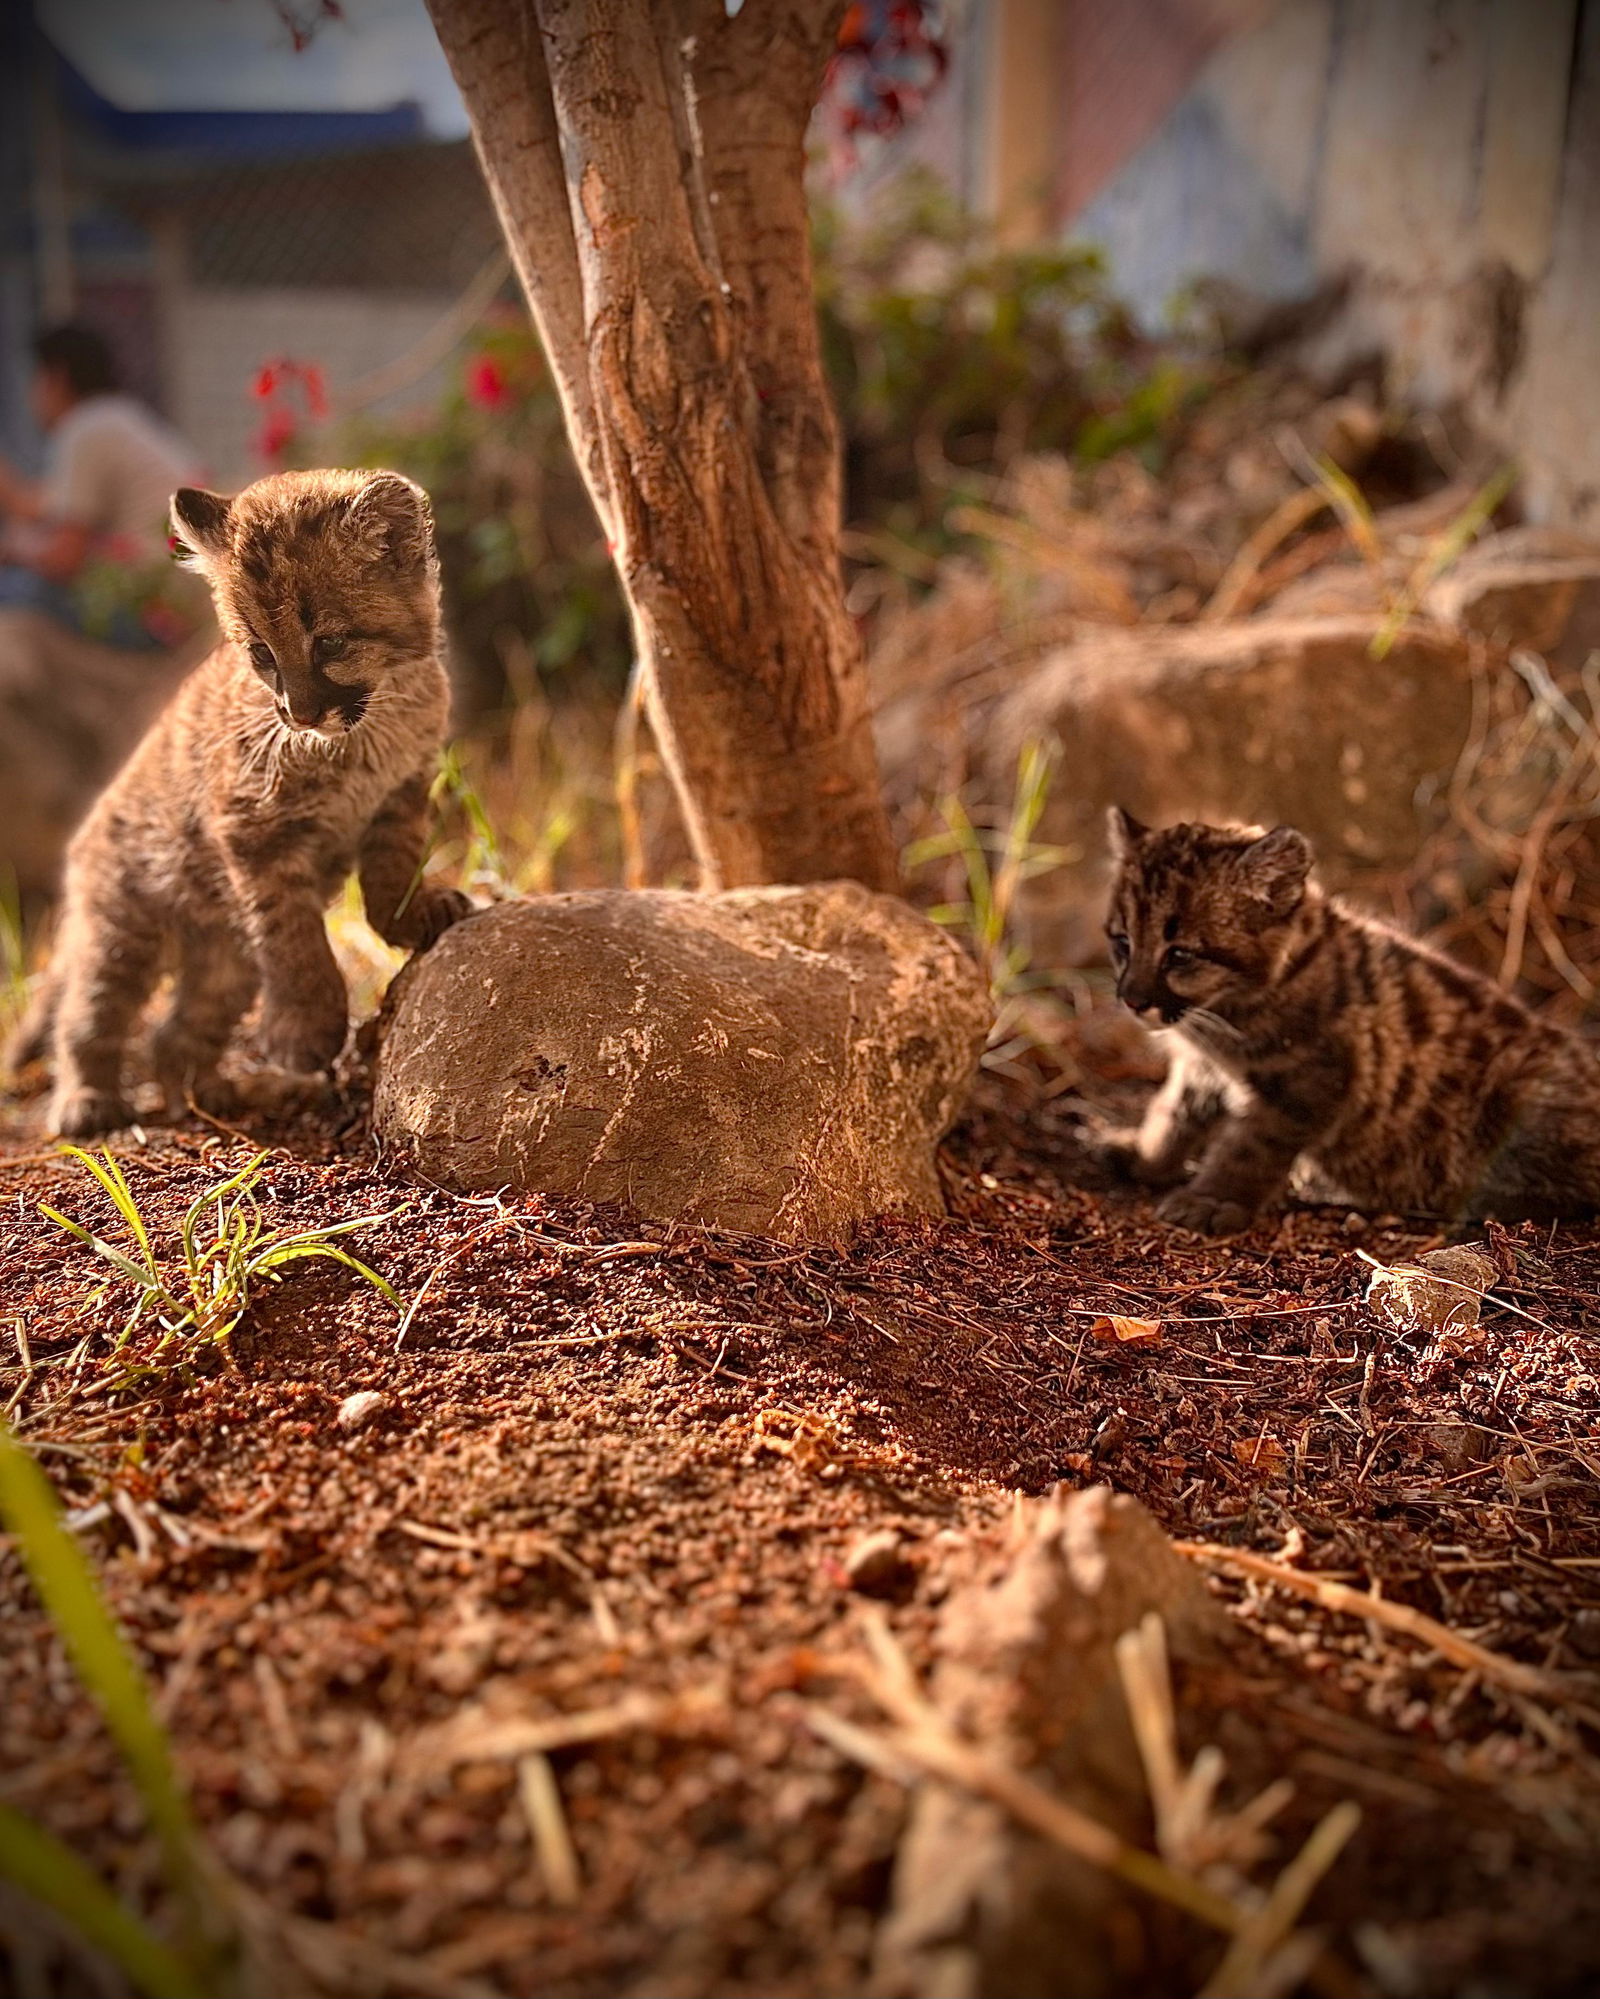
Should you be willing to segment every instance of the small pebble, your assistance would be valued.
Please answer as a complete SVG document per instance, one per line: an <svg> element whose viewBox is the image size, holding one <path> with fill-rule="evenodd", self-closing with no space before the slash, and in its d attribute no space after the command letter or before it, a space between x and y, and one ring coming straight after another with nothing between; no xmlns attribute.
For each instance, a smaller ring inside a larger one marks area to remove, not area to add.
<svg viewBox="0 0 1600 1999"><path fill-rule="evenodd" d="M1460 1245L1426 1252L1414 1263L1375 1268L1368 1287L1367 1302L1383 1322L1404 1335L1451 1333L1476 1337L1482 1301L1498 1278L1498 1268L1479 1245Z"/></svg>
<svg viewBox="0 0 1600 1999"><path fill-rule="evenodd" d="M341 1430L352 1432L364 1428L392 1407L392 1398L379 1391L367 1390L353 1393L344 1399L336 1414L336 1423Z"/></svg>
<svg viewBox="0 0 1600 1999"><path fill-rule="evenodd" d="M848 1586L853 1590L868 1596L891 1594L908 1579L909 1569L902 1550L901 1538L897 1530L885 1528L867 1535L857 1542L847 1557L844 1566Z"/></svg>

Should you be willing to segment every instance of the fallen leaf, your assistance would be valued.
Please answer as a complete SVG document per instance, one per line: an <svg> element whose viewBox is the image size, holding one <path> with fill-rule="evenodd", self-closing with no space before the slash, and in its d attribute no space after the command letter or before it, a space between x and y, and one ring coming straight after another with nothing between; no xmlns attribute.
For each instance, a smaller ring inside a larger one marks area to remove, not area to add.
<svg viewBox="0 0 1600 1999"><path fill-rule="evenodd" d="M1240 1464L1273 1473L1282 1471L1289 1459L1285 1448L1275 1440L1264 1435L1253 1439L1235 1439L1232 1445L1233 1455Z"/></svg>
<svg viewBox="0 0 1600 1999"><path fill-rule="evenodd" d="M1161 1322L1157 1321L1117 1316L1098 1317L1090 1327L1091 1334L1100 1340L1134 1344L1151 1344L1159 1341L1161 1334Z"/></svg>

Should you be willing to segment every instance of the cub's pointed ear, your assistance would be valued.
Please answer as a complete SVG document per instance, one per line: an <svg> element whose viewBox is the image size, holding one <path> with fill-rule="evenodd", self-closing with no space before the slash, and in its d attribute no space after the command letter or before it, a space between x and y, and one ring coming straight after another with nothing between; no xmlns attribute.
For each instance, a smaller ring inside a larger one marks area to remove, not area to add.
<svg viewBox="0 0 1600 1999"><path fill-rule="evenodd" d="M1150 829L1117 804L1108 808L1106 821L1109 844L1114 858L1120 861L1126 858L1148 834Z"/></svg>
<svg viewBox="0 0 1600 1999"><path fill-rule="evenodd" d="M1236 865L1245 893L1276 918L1288 917L1300 903L1314 858L1307 838L1291 827L1278 826L1264 834L1241 852Z"/></svg>
<svg viewBox="0 0 1600 1999"><path fill-rule="evenodd" d="M171 545L175 560L208 571L226 552L228 525L232 503L227 497L202 489L184 488L175 491L170 504Z"/></svg>
<svg viewBox="0 0 1600 1999"><path fill-rule="evenodd" d="M351 528L365 540L372 556L404 568L432 569L436 564L433 518L427 494L419 485L400 474L387 470L374 473L347 502Z"/></svg>

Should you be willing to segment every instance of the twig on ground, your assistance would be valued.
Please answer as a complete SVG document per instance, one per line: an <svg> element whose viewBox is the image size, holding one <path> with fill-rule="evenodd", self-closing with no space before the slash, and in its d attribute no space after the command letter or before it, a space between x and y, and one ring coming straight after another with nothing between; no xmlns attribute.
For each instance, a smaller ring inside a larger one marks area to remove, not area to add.
<svg viewBox="0 0 1600 1999"><path fill-rule="evenodd" d="M418 1312L434 1283L445 1270L462 1259L478 1244L501 1228L512 1222L513 1218L502 1212L494 1220L475 1232L454 1248L433 1267L405 1310L395 1334L394 1352L402 1351Z"/></svg>
<svg viewBox="0 0 1600 1999"><path fill-rule="evenodd" d="M1174 1549L1191 1560L1231 1566L1247 1576L1276 1586L1337 1613L1359 1617L1410 1637L1438 1652L1451 1663L1499 1685L1508 1691L1533 1700L1560 1703L1594 1726L1600 1726L1600 1713L1581 1702L1561 1677L1493 1652L1416 1609L1249 1552L1211 1543L1174 1541Z"/></svg>
<svg viewBox="0 0 1600 1999"><path fill-rule="evenodd" d="M414 1754L426 1765L448 1767L459 1763L503 1759L516 1761L635 1730L669 1734L694 1734L727 1711L726 1695L721 1688L705 1686L676 1695L635 1692L605 1706L542 1718L494 1717L470 1708L416 1745Z"/></svg>
<svg viewBox="0 0 1600 1999"><path fill-rule="evenodd" d="M581 1898L581 1877L555 1774L547 1754L534 1750L518 1760L519 1791L550 1900L559 1906L570 1907Z"/></svg>
<svg viewBox="0 0 1600 1999"><path fill-rule="evenodd" d="M1221 622L1247 609L1261 567L1286 538L1332 504L1327 494L1317 486L1305 486L1283 500L1241 546L1200 614L1201 622Z"/></svg>
<svg viewBox="0 0 1600 1999"><path fill-rule="evenodd" d="M592 1570L549 1537L529 1530L518 1530L504 1539L475 1537L401 1517L390 1521L392 1529L427 1545L488 1556L529 1566L537 1556L551 1559L585 1582L593 1582Z"/></svg>
<svg viewBox="0 0 1600 1999"><path fill-rule="evenodd" d="M1273 1884L1261 1909L1235 1934L1222 1960L1200 1994L1200 1999L1256 1999L1266 1991L1284 1989L1273 1976L1277 1956L1294 1941L1290 1935L1315 1888L1359 1826L1361 1812L1352 1802L1344 1801L1332 1806ZM1301 1947L1315 1955L1316 1938L1306 1938ZM1304 1968L1309 1970L1311 1958L1307 1957Z"/></svg>

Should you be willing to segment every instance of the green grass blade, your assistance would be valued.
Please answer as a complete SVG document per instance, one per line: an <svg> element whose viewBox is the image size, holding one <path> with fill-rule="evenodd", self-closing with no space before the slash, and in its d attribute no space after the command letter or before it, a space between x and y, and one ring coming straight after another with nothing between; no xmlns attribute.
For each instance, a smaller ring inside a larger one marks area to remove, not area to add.
<svg viewBox="0 0 1600 1999"><path fill-rule="evenodd" d="M1403 627L1433 583L1448 570L1490 522L1514 484L1520 467L1513 461L1502 465L1471 498L1465 507L1432 543L1402 590L1397 595L1382 625L1369 645L1369 656L1378 662L1387 657Z"/></svg>
<svg viewBox="0 0 1600 1999"><path fill-rule="evenodd" d="M156 1267L148 1235L136 1201L122 1171L109 1151L103 1153L104 1165L83 1149L67 1144L60 1148L64 1156L74 1159L89 1171L102 1187L134 1235L144 1256L147 1269L154 1276Z"/></svg>
<svg viewBox="0 0 1600 1999"><path fill-rule="evenodd" d="M1322 455L1315 459L1313 467L1317 484L1341 522L1361 558L1372 567L1382 569L1382 551L1371 506L1353 479L1329 457Z"/></svg>
<svg viewBox="0 0 1600 1999"><path fill-rule="evenodd" d="M30 1455L0 1421L0 1516L14 1536L35 1588L57 1628L81 1682L99 1706L126 1763L166 1855L171 1877L188 1904L194 1929L199 1933L199 1911L195 1896L195 1847L191 1822L172 1767L167 1740L150 1705L144 1680L121 1632L103 1602L85 1554L62 1523L55 1492Z"/></svg>
<svg viewBox="0 0 1600 1999"><path fill-rule="evenodd" d="M281 1246L313 1241L324 1241L330 1238L379 1223L393 1220L409 1211L409 1203L393 1211L366 1215L277 1238L277 1243Z"/></svg>
<svg viewBox="0 0 1600 1999"><path fill-rule="evenodd" d="M362 1277L398 1308L401 1301L389 1283L370 1267L337 1245L325 1242L286 1242L274 1245L263 1253L252 1265L252 1274L257 1271L270 1275L283 1267L296 1262L311 1260L328 1260L344 1266Z"/></svg>
<svg viewBox="0 0 1600 1999"><path fill-rule="evenodd" d="M948 830L940 833L925 836L907 844L902 854L902 865L910 872L937 859L947 859L961 850L962 843L958 835Z"/></svg>
<svg viewBox="0 0 1600 1999"><path fill-rule="evenodd" d="M205 1999L204 1987L190 1967L117 1900L87 1866L59 1840L6 1805L0 1803L0 1872L34 1901L51 1909L87 1944L114 1962L137 1989L152 1999Z"/></svg>
<svg viewBox="0 0 1600 1999"><path fill-rule="evenodd" d="M166 1298L168 1294L154 1270L141 1267L125 1254L92 1233L82 1225L49 1205L40 1202L39 1213L86 1244L132 1282L152 1296Z"/></svg>
<svg viewBox="0 0 1600 1999"><path fill-rule="evenodd" d="M217 1203L219 1233L222 1226L222 1201L227 1195L247 1189L261 1173L269 1155L263 1150L254 1155L242 1168L218 1186L206 1190L198 1196L186 1211L181 1231L187 1260L193 1260L191 1247L200 1216L211 1203Z"/></svg>

